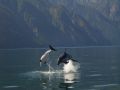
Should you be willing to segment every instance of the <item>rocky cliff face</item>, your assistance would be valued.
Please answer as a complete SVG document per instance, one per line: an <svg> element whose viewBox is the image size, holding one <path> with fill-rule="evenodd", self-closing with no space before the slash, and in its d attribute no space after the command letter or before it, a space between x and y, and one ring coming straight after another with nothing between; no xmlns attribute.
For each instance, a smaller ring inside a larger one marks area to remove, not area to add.
<svg viewBox="0 0 120 90"><path fill-rule="evenodd" d="M100 45L120 45L120 39L119 41L120 35L120 25L119 27L120 19L119 0L88 0L8 0L0 0L0 31L0 44L1 42L0 48L17 48L22 47L20 48L33 47L43 47L49 44L52 44L58 46L79 46Z"/></svg>

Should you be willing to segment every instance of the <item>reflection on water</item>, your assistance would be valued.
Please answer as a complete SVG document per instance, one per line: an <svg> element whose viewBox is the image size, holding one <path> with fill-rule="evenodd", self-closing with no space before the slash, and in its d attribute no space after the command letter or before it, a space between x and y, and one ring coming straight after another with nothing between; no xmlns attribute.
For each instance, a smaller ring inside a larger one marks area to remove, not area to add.
<svg viewBox="0 0 120 90"><path fill-rule="evenodd" d="M63 88L65 88L67 90L70 88L74 88L74 83L77 83L77 80L80 78L79 73L64 73L64 82L59 84L61 85L58 87Z"/></svg>
<svg viewBox="0 0 120 90"><path fill-rule="evenodd" d="M59 88L63 88L67 89L70 88L74 88L74 83L77 83L80 77L80 73L76 72L78 73L65 73L61 70L57 70L55 71L50 71L52 72L46 71L33 71L21 74L21 75L30 79L30 78L35 79L35 78L40 80L40 82L38 83L42 84L42 88L45 89L47 89L54 86L51 85L58 84ZM54 81L55 80L57 81Z"/></svg>
<svg viewBox="0 0 120 90"><path fill-rule="evenodd" d="M80 68L77 72L71 73L64 73L63 70L63 66L56 66L57 62L57 59L60 54L60 53L64 51L63 49L59 49L55 54L50 56L51 66L55 69L50 71L49 72L48 66L43 64L41 68L39 65L39 59L42 54L44 51L44 49L36 49L8 50L0 50L0 90L49 90L76 90L120 90L120 47L94 47L92 48L80 48L68 49L68 51L74 58L80 62Z"/></svg>
<svg viewBox="0 0 120 90"><path fill-rule="evenodd" d="M64 76L64 83L74 83L75 81L74 82L75 78L75 73L65 73Z"/></svg>

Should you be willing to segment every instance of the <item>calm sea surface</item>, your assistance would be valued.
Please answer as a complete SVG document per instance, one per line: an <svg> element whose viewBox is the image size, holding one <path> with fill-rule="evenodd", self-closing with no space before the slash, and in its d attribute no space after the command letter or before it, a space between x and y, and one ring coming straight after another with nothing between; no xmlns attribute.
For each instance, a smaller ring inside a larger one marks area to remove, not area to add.
<svg viewBox="0 0 120 90"><path fill-rule="evenodd" d="M54 69L55 70L50 73L48 71L48 66L43 64L40 68L39 60L40 56L45 52L45 49L24 49L4 50L0 50L0 90L120 90L120 47L88 47L84 48L68 48L67 51L70 54L77 60L80 62L80 69L75 73L68 73L66 74L62 72L63 68L62 69L63 65L57 66L57 59L60 54L63 53L64 49L59 48L57 51L52 53L49 58L49 62Z"/></svg>

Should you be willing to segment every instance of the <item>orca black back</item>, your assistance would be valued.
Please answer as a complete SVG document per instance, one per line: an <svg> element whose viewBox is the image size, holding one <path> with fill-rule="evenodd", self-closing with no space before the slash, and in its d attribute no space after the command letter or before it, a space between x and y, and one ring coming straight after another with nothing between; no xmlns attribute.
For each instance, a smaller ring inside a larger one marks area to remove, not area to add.
<svg viewBox="0 0 120 90"><path fill-rule="evenodd" d="M72 59L72 56L65 52L64 51L63 55L60 56L58 62L58 66L60 63L64 63L67 64L69 61L68 60Z"/></svg>

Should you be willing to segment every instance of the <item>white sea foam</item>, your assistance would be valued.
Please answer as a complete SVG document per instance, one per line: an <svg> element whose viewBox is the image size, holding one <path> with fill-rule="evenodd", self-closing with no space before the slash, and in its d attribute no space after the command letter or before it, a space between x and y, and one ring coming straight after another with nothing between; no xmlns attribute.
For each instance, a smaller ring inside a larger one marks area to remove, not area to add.
<svg viewBox="0 0 120 90"><path fill-rule="evenodd" d="M76 72L77 72L80 67L80 64L71 60L68 60L70 61L66 64L64 64L63 70L65 73Z"/></svg>

